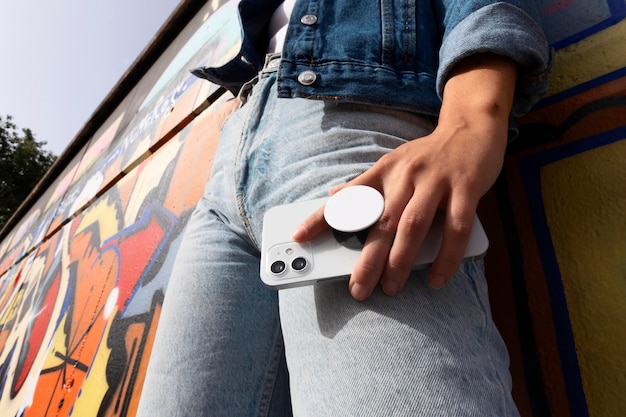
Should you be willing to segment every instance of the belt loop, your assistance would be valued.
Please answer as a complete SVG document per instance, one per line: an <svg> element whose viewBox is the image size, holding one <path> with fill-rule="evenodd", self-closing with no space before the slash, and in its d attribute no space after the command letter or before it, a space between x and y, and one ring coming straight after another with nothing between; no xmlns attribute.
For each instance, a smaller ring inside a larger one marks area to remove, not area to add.
<svg viewBox="0 0 626 417"><path fill-rule="evenodd" d="M281 57L281 53L273 53L271 54L266 54L265 59L264 66L262 71L265 72L270 72L276 70L280 64Z"/></svg>
<svg viewBox="0 0 626 417"><path fill-rule="evenodd" d="M237 97L242 105L246 103L247 99L251 93L254 86L264 74L275 72L280 64L281 57L281 53L272 53L265 56L264 66L257 76L252 79L244 84L241 88L239 92Z"/></svg>
<svg viewBox="0 0 626 417"><path fill-rule="evenodd" d="M252 91L252 90L254 86L258 81L259 77L257 76L252 79L244 84L241 88L237 96L241 106L246 103L248 97Z"/></svg>

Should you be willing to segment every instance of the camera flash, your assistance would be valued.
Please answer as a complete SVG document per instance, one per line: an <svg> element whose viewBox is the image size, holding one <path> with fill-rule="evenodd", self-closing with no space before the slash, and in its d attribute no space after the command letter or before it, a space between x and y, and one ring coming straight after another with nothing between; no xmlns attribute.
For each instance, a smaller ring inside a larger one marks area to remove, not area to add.
<svg viewBox="0 0 626 417"><path fill-rule="evenodd" d="M291 248L287 248L285 251L287 255L289 255L293 254L293 249Z"/></svg>

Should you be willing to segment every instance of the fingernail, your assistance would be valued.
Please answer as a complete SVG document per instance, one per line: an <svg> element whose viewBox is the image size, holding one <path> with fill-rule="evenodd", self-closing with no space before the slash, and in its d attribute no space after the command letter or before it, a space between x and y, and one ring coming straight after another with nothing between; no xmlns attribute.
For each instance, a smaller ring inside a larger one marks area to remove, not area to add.
<svg viewBox="0 0 626 417"><path fill-rule="evenodd" d="M367 299L370 295L370 290L366 287L358 283L353 283L350 288L350 292L353 297L354 298L361 301Z"/></svg>
<svg viewBox="0 0 626 417"><path fill-rule="evenodd" d="M397 294L400 290L399 285L395 282L385 282L382 284L384 293L389 296L393 296Z"/></svg>
<svg viewBox="0 0 626 417"><path fill-rule="evenodd" d="M294 232L292 234L292 239L297 241L298 240L302 238L305 232L305 230L302 226L298 226Z"/></svg>
<svg viewBox="0 0 626 417"><path fill-rule="evenodd" d="M431 286L431 287L437 290L441 289L447 282L447 278L444 276L440 275L430 276L429 282Z"/></svg>

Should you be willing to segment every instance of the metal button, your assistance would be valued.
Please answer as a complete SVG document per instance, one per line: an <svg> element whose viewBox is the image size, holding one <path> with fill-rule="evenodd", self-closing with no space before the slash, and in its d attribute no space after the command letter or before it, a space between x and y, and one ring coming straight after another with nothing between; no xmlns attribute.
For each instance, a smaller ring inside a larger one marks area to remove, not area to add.
<svg viewBox="0 0 626 417"><path fill-rule="evenodd" d="M298 76L298 80L302 85L306 85L307 86L313 84L316 80L317 76L316 75L313 71L308 70L301 72Z"/></svg>
<svg viewBox="0 0 626 417"><path fill-rule="evenodd" d="M309 15L311 14L302 16L301 20L300 20L302 24L310 26L315 24L317 21L317 17L314 15Z"/></svg>

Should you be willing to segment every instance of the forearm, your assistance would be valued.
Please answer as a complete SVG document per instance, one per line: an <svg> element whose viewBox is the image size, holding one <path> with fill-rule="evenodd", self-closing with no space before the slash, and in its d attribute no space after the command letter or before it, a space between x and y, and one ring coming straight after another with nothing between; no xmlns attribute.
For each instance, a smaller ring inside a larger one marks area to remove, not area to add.
<svg viewBox="0 0 626 417"><path fill-rule="evenodd" d="M453 69L444 87L442 104L439 120L439 126L448 129L457 129L473 125L483 125L484 129L488 129L498 136L504 136L505 142L509 117L514 96L517 73L517 67L514 61L498 55L485 53L471 56L458 63Z"/></svg>

